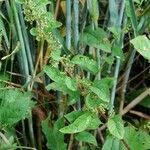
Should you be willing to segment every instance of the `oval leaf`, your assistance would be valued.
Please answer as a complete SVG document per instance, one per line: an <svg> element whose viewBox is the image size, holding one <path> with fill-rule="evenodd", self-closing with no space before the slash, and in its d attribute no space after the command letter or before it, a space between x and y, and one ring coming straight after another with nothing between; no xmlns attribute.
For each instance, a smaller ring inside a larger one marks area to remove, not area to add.
<svg viewBox="0 0 150 150"><path fill-rule="evenodd" d="M134 46L135 49L146 59L150 60L150 40L144 35L140 36L138 36L130 41Z"/></svg>
<svg viewBox="0 0 150 150"><path fill-rule="evenodd" d="M85 111L73 111L69 113L64 116L67 120L71 123L77 119L77 118L85 113Z"/></svg>
<svg viewBox="0 0 150 150"><path fill-rule="evenodd" d="M82 132L77 134L75 137L76 140L86 142L94 145L97 146L97 142L95 137L90 133L85 131Z"/></svg>
<svg viewBox="0 0 150 150"><path fill-rule="evenodd" d="M47 142L47 147L52 150L66 150L66 143L64 143L64 134L60 132L59 133L59 129L63 127L64 125L64 119L62 118L60 118L55 122L53 127L51 129L49 126L49 118L45 119L47 120L42 121L42 125L41 123L43 134L44 132Z"/></svg>
<svg viewBox="0 0 150 150"><path fill-rule="evenodd" d="M90 71L92 73L96 74L99 70L98 63L94 60L89 58L89 57L81 55L77 55L75 56L74 56L71 62L75 64L80 66L81 68L87 70L85 71Z"/></svg>
<svg viewBox="0 0 150 150"><path fill-rule="evenodd" d="M102 150L126 150L126 148L121 141L121 140L118 139L113 136L108 136L106 139L106 140L102 148Z"/></svg>
<svg viewBox="0 0 150 150"><path fill-rule="evenodd" d="M44 67L44 71L53 81L57 82L61 82L59 83L64 82L65 78L65 75L56 68L51 66L46 66Z"/></svg>
<svg viewBox="0 0 150 150"><path fill-rule="evenodd" d="M89 130L94 130L98 128L101 123L102 125L102 123L99 118L96 114L93 114L89 124L87 128Z"/></svg>
<svg viewBox="0 0 150 150"><path fill-rule="evenodd" d="M120 139L123 139L125 131L124 128L123 120L122 120L120 115L118 115L114 116L114 117L109 119L108 122L108 124L107 125L109 130L111 134Z"/></svg>
<svg viewBox="0 0 150 150"><path fill-rule="evenodd" d="M65 133L76 133L84 131L88 126L91 120L91 114L92 116L91 112L88 112L80 116L71 124L61 129L60 128L60 132Z"/></svg>
<svg viewBox="0 0 150 150"><path fill-rule="evenodd" d="M95 21L95 24L98 20L99 16L99 14L98 1L96 0L91 0L93 1L88 1L89 3L89 10L91 17L94 23Z"/></svg>
<svg viewBox="0 0 150 150"><path fill-rule="evenodd" d="M65 82L66 86L71 90L73 91L77 91L77 83L75 78L71 78L67 76L66 75Z"/></svg>
<svg viewBox="0 0 150 150"><path fill-rule="evenodd" d="M92 94L88 94L86 97L86 102L85 102L87 107L91 109L94 109L100 106L102 102L102 100L98 98L93 94L92 96Z"/></svg>
<svg viewBox="0 0 150 150"><path fill-rule="evenodd" d="M92 47L100 49L106 52L111 52L111 45L107 37L107 33L101 28L96 28L96 30L94 30L90 27L87 27L85 30L84 34L83 35L83 41L88 45Z"/></svg>
<svg viewBox="0 0 150 150"><path fill-rule="evenodd" d="M108 88L103 86L101 86L101 88L96 87L94 86L90 86L90 90L98 96L101 100L105 102L109 102L110 97L110 93Z"/></svg>
<svg viewBox="0 0 150 150"><path fill-rule="evenodd" d="M146 150L150 149L150 135L144 131L143 130L139 130L137 131L132 127L125 127L125 132L124 139L129 146L131 150Z"/></svg>

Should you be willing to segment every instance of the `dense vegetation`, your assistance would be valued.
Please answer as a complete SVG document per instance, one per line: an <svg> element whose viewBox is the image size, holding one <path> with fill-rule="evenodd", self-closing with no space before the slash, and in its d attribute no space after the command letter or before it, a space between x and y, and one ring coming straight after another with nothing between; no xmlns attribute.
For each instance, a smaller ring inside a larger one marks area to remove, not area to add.
<svg viewBox="0 0 150 150"><path fill-rule="evenodd" d="M149 81L150 67L149 63L150 59L150 0L144 0L56 0L0 0L0 5L1 9L0 14L0 150L32 149L43 150L78 150L94 150L98 149L107 150L146 150L150 149L150 87Z"/></svg>

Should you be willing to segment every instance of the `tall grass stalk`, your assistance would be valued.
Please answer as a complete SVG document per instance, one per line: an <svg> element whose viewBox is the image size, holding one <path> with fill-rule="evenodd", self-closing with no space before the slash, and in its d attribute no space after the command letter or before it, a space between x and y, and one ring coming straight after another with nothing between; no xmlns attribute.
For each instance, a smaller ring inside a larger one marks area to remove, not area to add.
<svg viewBox="0 0 150 150"><path fill-rule="evenodd" d="M33 57L32 57L30 45L29 40L28 34L26 29L27 29L26 25L25 24L24 15L23 17L22 9L20 4L18 4L18 8L17 6L18 10L19 16L21 28L22 29L22 33L24 40L26 51L27 58L29 66L30 72L32 74L33 74L34 68L33 61Z"/></svg>
<svg viewBox="0 0 150 150"><path fill-rule="evenodd" d="M123 80L122 91L122 96L119 111L120 109L120 113L122 112L124 104L125 99L126 87L127 89L127 84L129 77L133 62L134 62L134 58L136 53L136 51L134 48L131 52L126 68L125 72L125 76ZM134 32L134 36L135 38L138 34L138 24L136 16L134 4L132 0L129 0L129 3L131 15L131 21Z"/></svg>
<svg viewBox="0 0 150 150"><path fill-rule="evenodd" d="M70 0L66 0L66 45L67 49L71 50L70 49L71 45L71 1Z"/></svg>
<svg viewBox="0 0 150 150"><path fill-rule="evenodd" d="M24 73L28 78L29 76L29 71L27 58L26 53L25 45L23 37L21 28L19 20L18 13L16 8L16 4L14 0L13 0L12 4L14 15L15 22L16 26L16 29L18 37L21 47L21 54L23 62L24 68ZM26 79L29 80L29 79L30 78Z"/></svg>
<svg viewBox="0 0 150 150"><path fill-rule="evenodd" d="M75 53L78 53L79 49L78 47L79 39L79 1L78 0L74 0L74 1L73 5L74 3L73 7L74 13L73 12L74 17L73 21L74 27L74 41Z"/></svg>
<svg viewBox="0 0 150 150"><path fill-rule="evenodd" d="M27 77L27 81L26 79L27 83L30 79L29 76L29 70L28 61L26 53L25 43L24 40L21 28L21 24L20 23L18 14L16 5L17 5L14 0L13 0L12 5L13 10L14 14L14 18L16 25L16 29L18 37L21 47L21 55L23 62L24 67L23 70L24 68L24 73ZM30 114L30 116L28 120L29 132L31 143L34 148L35 146L35 142L33 128L32 114Z"/></svg>
<svg viewBox="0 0 150 150"><path fill-rule="evenodd" d="M12 41L13 41L13 45L12 45L13 47L15 43L17 43L19 39L17 34L14 18L13 16L14 12L12 8L13 5L11 5L13 4L8 2L10 1L5 1L5 4L8 16L9 22L8 20L9 26L9 37L8 41L9 39L8 44L9 44L8 48L9 46L8 52L9 54L10 48L10 44L11 38L13 38ZM24 66L22 62L23 62L23 59L21 55L21 49L19 48L20 49L17 55L18 60L18 64L20 64L19 67L21 74L24 74ZM27 142L25 130L25 124L23 120L22 121L22 127L23 137L24 145L27 146ZM4 71L4 73L5 73L7 65L7 62L9 61L6 60ZM4 39L6 40L5 42L8 40Z"/></svg>
<svg viewBox="0 0 150 150"><path fill-rule="evenodd" d="M109 12L110 16L109 21L109 26L112 26L117 27L118 25L117 21L118 15L117 2L114 0L109 0ZM112 112L114 105L115 96L117 81L118 76L119 72L120 64L120 59L119 57L116 61L116 63L114 75L115 80L114 83L111 94L110 105L111 103L110 112ZM109 73L111 69L111 64L109 67Z"/></svg>
<svg viewBox="0 0 150 150"><path fill-rule="evenodd" d="M66 47L70 52L71 44L71 0L66 0ZM63 111L61 106L62 96L62 92L58 91L57 92L56 97L57 95L58 110L59 116L62 116L63 115Z"/></svg>
<svg viewBox="0 0 150 150"><path fill-rule="evenodd" d="M74 40L74 46L75 52L73 53L77 54L80 53L79 50L79 44L78 46L79 42L79 1L78 0L74 0L73 3L73 26ZM77 109L80 110L81 110L81 102L79 98L77 105ZM75 74L79 74L80 71L78 67L77 67L75 71Z"/></svg>
<svg viewBox="0 0 150 150"><path fill-rule="evenodd" d="M110 102L111 100L110 104L111 102L110 112L114 111L113 110L115 98L116 92L117 82L119 74L119 70L121 62L120 57L117 56L116 59L116 63L114 75L115 80L114 83L111 94L111 98ZM118 12L118 16L117 13L117 12L112 13L116 15L117 15L118 20L119 18L118 22L114 23L116 22L112 19L110 19L110 21L116 28L120 28L121 30L121 28L123 17L125 5L125 0L122 0L121 3L120 8L120 12ZM120 46L123 42L122 40L124 39L122 38L123 34L122 37L120 32L120 36L118 41L115 42L118 43ZM111 5L109 8L112 9ZM116 9L117 7L117 2L116 4ZM113 16L109 17L112 18L113 18ZM115 10L118 11L118 10L119 9ZM112 12L112 10L109 11Z"/></svg>

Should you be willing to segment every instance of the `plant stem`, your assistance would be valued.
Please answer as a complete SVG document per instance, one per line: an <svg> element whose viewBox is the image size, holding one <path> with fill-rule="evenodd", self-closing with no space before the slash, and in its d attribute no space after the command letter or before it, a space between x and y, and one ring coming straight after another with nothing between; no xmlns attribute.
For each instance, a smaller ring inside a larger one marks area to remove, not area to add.
<svg viewBox="0 0 150 150"><path fill-rule="evenodd" d="M121 58L117 57L116 62L116 64L114 76L115 79L114 84L112 89L111 98L111 105L110 112L114 111L113 110L115 97L116 91L117 81L119 73L120 63L120 59Z"/></svg>
<svg viewBox="0 0 150 150"><path fill-rule="evenodd" d="M66 0L66 45L67 49L71 50L70 49L71 45L71 1L70 0Z"/></svg>
<svg viewBox="0 0 150 150"><path fill-rule="evenodd" d="M79 42L79 26L78 28L79 24L79 1L78 0L74 0L73 3L73 12L74 10L73 15L73 24L74 38L74 46L75 52L73 53L77 54L80 53L79 50L78 44ZM77 109L80 110L81 110L81 103L80 98L77 103ZM80 71L78 67L77 67L75 71L75 74L79 74Z"/></svg>
<svg viewBox="0 0 150 150"><path fill-rule="evenodd" d="M68 148L68 150L72 150L72 146L74 137L72 133L70 136L70 138Z"/></svg>
<svg viewBox="0 0 150 150"><path fill-rule="evenodd" d="M33 61L31 53L30 45L28 36L25 23L24 18L22 12L21 5L18 5L18 9L20 21L20 24L22 28L20 29L22 29L22 33L24 40L26 50L28 62L31 75L32 74L33 74L34 69L33 65Z"/></svg>
<svg viewBox="0 0 150 150"><path fill-rule="evenodd" d="M59 9L60 3L61 0L57 0L55 11L55 13L54 18L57 19Z"/></svg>
<svg viewBox="0 0 150 150"><path fill-rule="evenodd" d="M25 129L25 124L24 120L21 120L22 126L23 138L24 146L27 146L27 142Z"/></svg>
<svg viewBox="0 0 150 150"><path fill-rule="evenodd" d="M30 137L31 145L33 147L35 147L35 140L34 135L33 126L32 113L30 111L30 115L28 119L28 124Z"/></svg>
<svg viewBox="0 0 150 150"><path fill-rule="evenodd" d="M18 12L17 14L16 4L14 0L13 0L12 4L13 8L16 25L17 31L18 31L18 35L21 46L21 54L23 61L24 69L23 67L25 75L27 76L27 81L26 81L27 83L30 79L29 78L29 70L27 57L26 52L25 45L22 33L21 26L19 21ZM33 128L32 116L30 113L30 116L28 120L29 130L30 138L32 146L35 147L35 142Z"/></svg>
<svg viewBox="0 0 150 150"><path fill-rule="evenodd" d="M18 15L16 7L15 1L13 0L13 5L14 17L16 25L17 33L18 33L18 37L20 42L21 48L21 55L23 59L24 68L24 72L26 76L29 76L29 72L27 59L25 46L22 34L22 32L20 24ZM27 80L29 80L28 78Z"/></svg>
<svg viewBox="0 0 150 150"><path fill-rule="evenodd" d="M79 8L78 3L79 3L78 0L74 0L74 5L73 6L74 10L73 8L74 12L74 22L73 20L74 26L74 45L76 52L75 50L76 55L78 53L78 49L79 35L79 26L78 28L79 22L79 12L78 8L79 10L78 6Z"/></svg>
<svg viewBox="0 0 150 150"><path fill-rule="evenodd" d="M116 28L121 28L121 26L123 18L124 10L125 6L123 5L125 5L125 1L123 0L121 3L121 9L119 14L117 16L117 12L116 12L117 10L112 11L112 6L109 6L110 12L110 24L114 26L116 26ZM121 62L120 57L117 56L116 59L116 65L115 70L114 77L116 80L115 79L111 94L111 99L110 101L111 105L110 110L110 114L113 110L115 97L116 92L117 82L119 73L120 63ZM116 18L119 18L119 23L115 22L117 20L114 20L114 15L118 17ZM122 42L121 39L121 35L119 41L115 41L118 43ZM116 9L117 7L117 2L115 5ZM111 4L112 3L108 4L111 5ZM114 5L113 3L112 5Z"/></svg>
<svg viewBox="0 0 150 150"><path fill-rule="evenodd" d="M115 25L117 24L118 20L118 15L117 2L114 0L109 0L109 11L110 17L109 22L110 26Z"/></svg>
<svg viewBox="0 0 150 150"><path fill-rule="evenodd" d="M122 110L121 115L124 115L125 114L134 107L140 102L147 96L150 95L150 88L147 89L137 97L133 100L130 102L132 103L130 103Z"/></svg>
<svg viewBox="0 0 150 150"><path fill-rule="evenodd" d="M124 80L123 81L122 91L120 92L122 92L122 96L120 104L119 112L121 113L124 106L125 96L127 85L127 84L129 77L133 62L134 62L134 59L136 52L135 48L131 53L126 67ZM132 0L129 0L129 3L131 15L131 21L134 32L134 34L135 38L138 34L137 26L138 22L137 24L137 19L136 17L134 5Z"/></svg>

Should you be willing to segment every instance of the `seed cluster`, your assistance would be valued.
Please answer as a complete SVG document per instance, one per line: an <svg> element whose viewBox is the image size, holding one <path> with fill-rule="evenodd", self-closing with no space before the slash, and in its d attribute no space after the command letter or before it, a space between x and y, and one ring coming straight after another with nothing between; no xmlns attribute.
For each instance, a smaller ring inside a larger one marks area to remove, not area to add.
<svg viewBox="0 0 150 150"><path fill-rule="evenodd" d="M36 38L38 41L43 40L47 41L49 45L50 45L52 50L57 50L55 49L61 48L61 46L60 42L56 39L52 33L53 30L58 27L61 26L61 23L57 22L54 18L52 13L47 10L47 6L49 3L49 1L47 0L42 1L36 0L24 0L23 5L23 10L25 15L25 19L26 21L31 23L31 24L35 23L36 25L36 26L33 31L32 29L30 30L35 32L34 33L32 32L30 33L36 36Z"/></svg>

